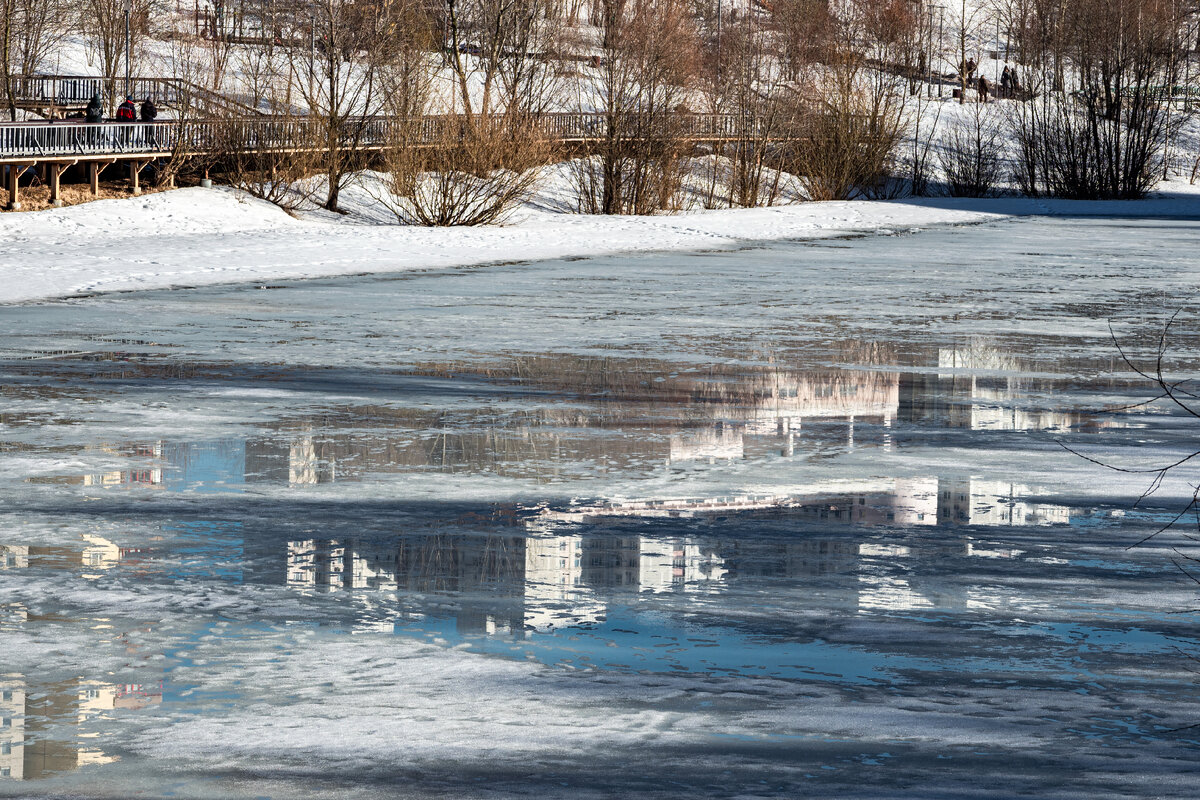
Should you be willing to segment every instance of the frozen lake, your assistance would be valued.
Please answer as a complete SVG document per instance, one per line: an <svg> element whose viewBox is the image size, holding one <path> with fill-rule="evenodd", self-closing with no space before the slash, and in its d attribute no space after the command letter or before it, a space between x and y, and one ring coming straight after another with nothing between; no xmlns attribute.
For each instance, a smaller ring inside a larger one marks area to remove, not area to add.
<svg viewBox="0 0 1200 800"><path fill-rule="evenodd" d="M1194 221L1058 218L696 254L603 258L285 284L119 294L0 309L0 795L294 797L1194 797L1200 712L1196 689L1195 585L1172 562L1192 546L1184 527L1130 548L1176 514L1190 494L1182 473L1135 509L1146 476L1111 472L1067 452L1061 443L1129 468L1161 464L1194 450L1195 422L1164 403L1120 360L1109 329L1139 358L1151 353L1165 321L1195 294L1199 234ZM1200 372L1198 318L1178 318L1165 366L1182 377Z"/></svg>

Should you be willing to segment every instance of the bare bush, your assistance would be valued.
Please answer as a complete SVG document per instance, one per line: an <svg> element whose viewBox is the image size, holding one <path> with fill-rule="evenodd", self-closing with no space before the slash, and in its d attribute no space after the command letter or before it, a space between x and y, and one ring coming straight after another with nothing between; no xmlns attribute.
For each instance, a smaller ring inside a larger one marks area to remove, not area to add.
<svg viewBox="0 0 1200 800"><path fill-rule="evenodd" d="M229 184L292 213L308 199L309 190L304 181L323 167L317 139L312 126L302 118L281 117L266 121L232 117L213 123L202 163L221 172Z"/></svg>
<svg viewBox="0 0 1200 800"><path fill-rule="evenodd" d="M1173 84L1186 49L1182 35L1185 20L1180 5L1153 0L1073 0L1048 11L1035 3L1023 17L1017 34L1032 66L1025 82L1037 97L1011 115L1020 154L1015 176L1025 191L1083 199L1138 198L1151 189L1161 174L1163 155L1181 119L1171 117L1170 104ZM1064 84L1068 74L1078 82L1073 91Z"/></svg>
<svg viewBox="0 0 1200 800"><path fill-rule="evenodd" d="M904 3L851 0L826 15L818 29L824 39L807 43L803 57L810 61L790 65L797 79L792 99L801 134L787 162L788 171L795 173L810 200L829 200L890 194L898 187L892 176L896 149L905 130L904 97L907 81L900 66L909 58L919 32L916 19Z"/></svg>
<svg viewBox="0 0 1200 800"><path fill-rule="evenodd" d="M966 117L956 120L943 138L943 147L938 156L946 178L947 194L958 197L984 197L993 194L1003 175L1004 128L1000 121L983 106L975 105Z"/></svg>
<svg viewBox="0 0 1200 800"><path fill-rule="evenodd" d="M384 192L376 197L403 224L427 226L471 226L501 222L535 191L541 168L553 159L556 147L546 139L536 117L517 115L460 115L437 118L435 127L429 119L398 121L395 133L384 158Z"/></svg>
<svg viewBox="0 0 1200 800"><path fill-rule="evenodd" d="M693 16L682 0L649 0L630 6L622 0L597 0L593 21L601 31L601 53L595 97L580 97L582 104L597 103L603 119L591 149L595 157L576 160L574 174L579 210L585 213L620 214L647 214L678 207L686 157L690 154L691 143L687 137L688 110L685 104L696 75L698 46Z"/></svg>
<svg viewBox="0 0 1200 800"><path fill-rule="evenodd" d="M875 91L871 86L863 86L853 72L834 75L827 85L823 107L808 118L805 128L807 136L799 141L796 147L791 171L797 174L808 197L813 200L842 200L857 196L874 196L886 183L893 170L894 155L903 133L903 102L895 93Z"/></svg>

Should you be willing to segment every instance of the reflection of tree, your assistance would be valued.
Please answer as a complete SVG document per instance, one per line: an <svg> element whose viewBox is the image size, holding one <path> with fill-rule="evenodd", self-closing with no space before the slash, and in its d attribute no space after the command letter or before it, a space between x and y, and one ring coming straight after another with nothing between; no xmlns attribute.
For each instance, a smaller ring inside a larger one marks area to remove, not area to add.
<svg viewBox="0 0 1200 800"><path fill-rule="evenodd" d="M1178 309L1164 326L1157 340L1152 367L1140 367L1121 344L1109 323L1110 336L1122 360L1128 368L1154 385L1158 392L1152 397L1134 404L1109 409L1109 411L1126 411L1147 406L1165 399L1192 418L1200 418L1200 410L1191 404L1200 400L1200 395L1193 387L1196 381L1192 378L1168 379L1164 371L1164 361L1168 353L1171 330L1183 309ZM1200 450L1196 450L1185 456L1159 465L1147 467L1130 467L1086 455L1060 441L1061 447L1082 459L1119 473L1148 476L1149 482L1133 505L1135 508L1158 491L1167 476L1200 456ZM1200 482L1192 487L1190 499L1170 520L1132 546L1143 544L1173 527L1190 513L1195 516L1198 531L1200 531ZM1192 580L1200 584L1200 579L1187 570L1184 562L1200 562L1194 557L1185 554L1172 547L1178 558L1175 563ZM1189 539L1200 541L1200 537L1188 535Z"/></svg>

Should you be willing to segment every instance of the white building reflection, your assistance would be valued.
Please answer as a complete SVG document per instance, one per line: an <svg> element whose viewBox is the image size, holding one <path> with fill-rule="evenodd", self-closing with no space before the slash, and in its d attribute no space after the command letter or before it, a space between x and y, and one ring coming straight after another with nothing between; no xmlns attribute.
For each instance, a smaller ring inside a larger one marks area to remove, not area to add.
<svg viewBox="0 0 1200 800"><path fill-rule="evenodd" d="M798 518L857 524L1022 526L1064 524L1070 522L1070 509L1062 505L1032 502L1020 498L1034 494L1034 489L1023 484L974 478L942 477L904 478L830 481L791 495L736 495L691 499L623 500L602 504L573 506L563 509L542 509L540 516L549 521L564 523L586 523L621 517L639 518L688 517L760 510L782 510Z"/></svg>
<svg viewBox="0 0 1200 800"><path fill-rule="evenodd" d="M134 468L113 470L85 475L81 478L83 485L88 486L111 488L118 487L161 487L164 481L163 460L163 442L157 441L123 446L100 445L96 449L106 454L141 461L142 465Z"/></svg>
<svg viewBox="0 0 1200 800"><path fill-rule="evenodd" d="M606 618L606 592L696 592L713 590L727 572L720 558L694 541L656 539L638 536L594 536L554 531L554 524L533 518L526 536L406 536L387 544L350 539L334 540L307 539L287 542L286 583L295 589L366 593L399 591L420 593L449 592L467 599L468 607L458 614L459 628L462 632L519 634L599 624ZM488 608L469 606L479 596Z"/></svg>
<svg viewBox="0 0 1200 800"><path fill-rule="evenodd" d="M1052 406L1057 384L1030 375L1029 366L986 339L969 339L959 346L933 349L917 357L913 368L880 366L897 360L866 346L849 355L876 366L811 369L714 365L685 371L658 362L598 363L567 356L545 356L510 373L500 368L494 377L549 391L595 390L594 398L578 404L548 404L502 414L491 408L464 412L461 418L420 408L363 406L331 409L327 416L280 421L273 430L252 439L171 443L158 441L95 448L106 455L130 460L130 467L80 475L30 479L107 488L144 486L199 489L260 483L306 487L376 474L417 469L462 470L538 479L590 474L600 464L604 470L644 470L646 465L714 463L802 452L827 445L891 448L896 425L994 430L1091 430L1116 424L1111 417L1098 418Z"/></svg>
<svg viewBox="0 0 1200 800"><path fill-rule="evenodd" d="M937 558L1016 558L1020 550L982 543L973 529L1061 524L1070 522L1069 507L1028 501L1029 486L965 478L912 478L832 484L810 494L776 497L733 496L687 500L625 501L563 509L541 509L524 518L524 535L413 534L385 541L352 538L295 540L287 542L286 583L295 589L347 592L363 611L364 629L387 630L388 611L377 598L382 592L398 598L415 597L418 606L405 613L425 614L432 594L451 595L459 632L520 635L604 623L612 601L628 606L630 595L672 593L680 597L725 591L729 583L759 574L790 577L853 573L859 611L926 608L942 601L909 584L908 568L931 553L914 554L909 544L887 542L885 537L859 543L819 535L823 527L846 529L872 526L963 528L962 534L947 533L939 542ZM624 531L632 521L733 517L730 531L744 531L756 514L813 526L814 535L797 532L794 538L759 543L738 535L686 536L636 535Z"/></svg>
<svg viewBox="0 0 1200 800"><path fill-rule="evenodd" d="M88 676L59 681L38 680L37 676L0 672L0 779L35 780L92 765L110 763L118 758L105 750L93 723L110 718L114 714L161 704L163 693L161 675L148 682L120 684ZM97 534L83 534L75 544L45 546L0 544L0 570L37 569L75 571L85 579L118 565L128 551ZM61 624L62 617L41 617L19 604L0 604L0 630L26 630L48 619ZM118 636L109 619L74 620L87 626L106 642Z"/></svg>
<svg viewBox="0 0 1200 800"><path fill-rule="evenodd" d="M32 683L23 674L0 674L0 779L37 780L91 765L107 764L117 760L117 756L105 751L88 724L106 719L123 710L137 710L160 704L162 699L162 684L116 684L90 679L79 679L50 683Z"/></svg>

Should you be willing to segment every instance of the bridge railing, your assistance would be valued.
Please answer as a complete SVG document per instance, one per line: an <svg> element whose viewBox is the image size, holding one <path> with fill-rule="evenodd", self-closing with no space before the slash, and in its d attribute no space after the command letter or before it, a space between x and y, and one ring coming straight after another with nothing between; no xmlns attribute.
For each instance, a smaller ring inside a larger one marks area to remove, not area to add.
<svg viewBox="0 0 1200 800"><path fill-rule="evenodd" d="M66 106L86 105L95 94L106 95L106 79L97 77L47 75L21 75L11 77L12 94L18 102L35 102Z"/></svg>
<svg viewBox="0 0 1200 800"><path fill-rule="evenodd" d="M153 123L106 123L94 124L72 123L0 125L0 159L38 159L170 152L177 139L178 127L169 122Z"/></svg>
<svg viewBox="0 0 1200 800"><path fill-rule="evenodd" d="M43 104L64 107L84 106L97 94L108 100L127 91L122 77L110 82L105 77L61 75L23 75L10 77L14 97L18 103L29 105ZM194 107L206 114L258 115L256 109L192 82L170 77L135 77L130 80L128 94L138 100L153 97L156 104L173 108Z"/></svg>

